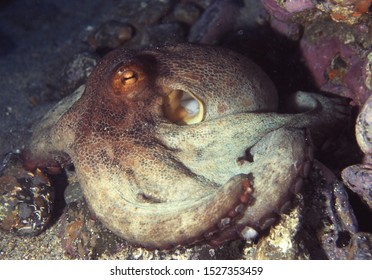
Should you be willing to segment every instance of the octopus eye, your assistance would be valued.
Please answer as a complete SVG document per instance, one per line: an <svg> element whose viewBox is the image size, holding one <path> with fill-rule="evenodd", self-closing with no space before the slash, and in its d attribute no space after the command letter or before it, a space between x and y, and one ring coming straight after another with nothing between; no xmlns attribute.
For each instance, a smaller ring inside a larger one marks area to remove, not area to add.
<svg viewBox="0 0 372 280"><path fill-rule="evenodd" d="M123 85L126 85L133 84L138 80L138 76L137 75L134 71L129 69L124 69L126 68L122 67L118 69L117 73L120 77L121 76L120 80Z"/></svg>
<svg viewBox="0 0 372 280"><path fill-rule="evenodd" d="M165 101L163 107L164 113L166 117L172 122L178 124L194 124L199 123L204 119L205 110L203 102L194 95L190 93L185 92L181 90L173 90L165 97Z"/></svg>
<svg viewBox="0 0 372 280"><path fill-rule="evenodd" d="M129 94L130 93L133 86L134 85L138 82L139 78L140 78L139 73L136 69L132 69L131 67L120 66L122 67L117 68L112 77L111 83L114 93L117 95Z"/></svg>

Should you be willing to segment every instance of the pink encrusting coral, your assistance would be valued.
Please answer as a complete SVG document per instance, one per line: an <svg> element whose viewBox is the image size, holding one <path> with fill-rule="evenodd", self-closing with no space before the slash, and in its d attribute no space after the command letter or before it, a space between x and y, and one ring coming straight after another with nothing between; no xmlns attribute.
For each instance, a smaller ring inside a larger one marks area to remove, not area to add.
<svg viewBox="0 0 372 280"><path fill-rule="evenodd" d="M336 37L330 38L324 34L322 37L321 33L316 39L303 38L300 43L301 50L307 66L313 77L316 84L320 90L332 93L353 99L352 104L359 105L363 104L371 93L371 89L366 86L365 79L369 77L367 63L368 57L365 51L356 49L354 46L346 44Z"/></svg>
<svg viewBox="0 0 372 280"><path fill-rule="evenodd" d="M270 23L272 28L281 34L289 38L298 39L300 32L300 25L293 21L292 19L295 13L301 12L315 7L311 0L303 0L285 1L279 5L278 1L272 0L261 0L262 4L272 17Z"/></svg>

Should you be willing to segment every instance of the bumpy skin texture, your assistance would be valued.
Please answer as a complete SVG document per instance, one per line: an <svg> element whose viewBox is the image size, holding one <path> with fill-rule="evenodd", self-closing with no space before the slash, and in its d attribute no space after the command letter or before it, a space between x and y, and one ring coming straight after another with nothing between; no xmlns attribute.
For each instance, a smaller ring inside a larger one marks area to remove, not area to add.
<svg viewBox="0 0 372 280"><path fill-rule="evenodd" d="M81 88L71 96L61 102L49 113L35 130L31 146L33 153L41 158L60 158L61 153L68 154L74 164L88 203L99 219L112 231L131 242L150 248L167 248L180 244L188 244L205 239L215 245L236 237L252 238L271 225L288 206L292 193L297 192L307 172L311 158L311 153L305 128L323 128L325 124L332 126L343 115L334 111L341 107L324 97L300 92L294 97L294 104L309 110L305 113L289 115L273 113L277 108L277 95L272 83L259 67L244 57L221 48L186 44L136 51L118 49L107 55L98 65L91 75L85 89ZM163 107L171 91L182 91L197 97L205 108L203 120L197 124L183 125L172 122L165 116Z"/></svg>

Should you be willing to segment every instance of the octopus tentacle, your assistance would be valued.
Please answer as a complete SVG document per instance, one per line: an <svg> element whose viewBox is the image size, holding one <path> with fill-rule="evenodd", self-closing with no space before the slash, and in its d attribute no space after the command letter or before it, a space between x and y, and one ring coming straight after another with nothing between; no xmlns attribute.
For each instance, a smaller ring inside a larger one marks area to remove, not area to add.
<svg viewBox="0 0 372 280"><path fill-rule="evenodd" d="M331 97L308 92L298 91L292 97L290 104L293 110L304 112L300 114L287 114L292 117L291 121L286 125L288 126L300 128L305 127L310 129L312 138L317 146L321 144L324 140L340 128L350 115L350 108L347 104L345 99L337 97Z"/></svg>
<svg viewBox="0 0 372 280"><path fill-rule="evenodd" d="M93 209L100 209L97 215L112 231L129 241L150 248L167 248L184 243L192 243L203 238L203 234L211 228L213 228L222 220L227 217L241 214L234 209L240 210L248 204L253 190L249 184L245 183L247 176L241 175L237 175L230 180L225 186L206 196L196 200L185 199L184 201L155 203L134 200L129 197L120 196L118 192L111 191L112 186L102 186L98 192L107 194L101 198L91 198L96 194L90 189L84 192ZM87 186L93 183L92 178L87 179L91 181L83 181L83 185ZM148 238L150 234L152 238Z"/></svg>
<svg viewBox="0 0 372 280"><path fill-rule="evenodd" d="M261 198L254 201L247 209L242 217L238 220L238 224L252 228L259 232L269 227L272 223L276 221L278 216L289 207L288 203L294 194L300 191L303 180L307 176L311 166L312 154L310 143L306 142L307 134L305 130L286 128L282 128L268 134L255 146L251 150L253 157L253 162L246 168L252 173L255 190L255 196ZM275 142L275 148L272 146ZM280 169L278 167L280 160Z"/></svg>

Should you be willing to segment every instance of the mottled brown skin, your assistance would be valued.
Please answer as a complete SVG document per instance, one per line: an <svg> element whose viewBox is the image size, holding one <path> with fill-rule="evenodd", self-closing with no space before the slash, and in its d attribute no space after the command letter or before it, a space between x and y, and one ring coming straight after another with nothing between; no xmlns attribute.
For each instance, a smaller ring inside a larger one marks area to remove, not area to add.
<svg viewBox="0 0 372 280"><path fill-rule="evenodd" d="M297 93L293 100L299 106L308 109L306 113L290 115L273 113L277 108L277 96L273 84L260 68L246 58L225 49L215 47L183 44L137 51L118 49L107 55L98 65L91 75L85 89L81 88L71 96L62 101L49 113L35 130L30 150L41 158L52 158L62 152L68 154L74 164L85 196L92 210L107 227L130 242L150 248L168 248L181 244L187 244L206 239L212 244L218 245L239 235L247 239L256 237L257 233L269 227L288 206L292 194L298 191L309 167L311 153L306 128L314 129L334 124L343 115L334 111L340 106L324 97L302 92ZM171 92L182 91L196 97L205 109L202 122L186 125L170 119L164 109Z"/></svg>

